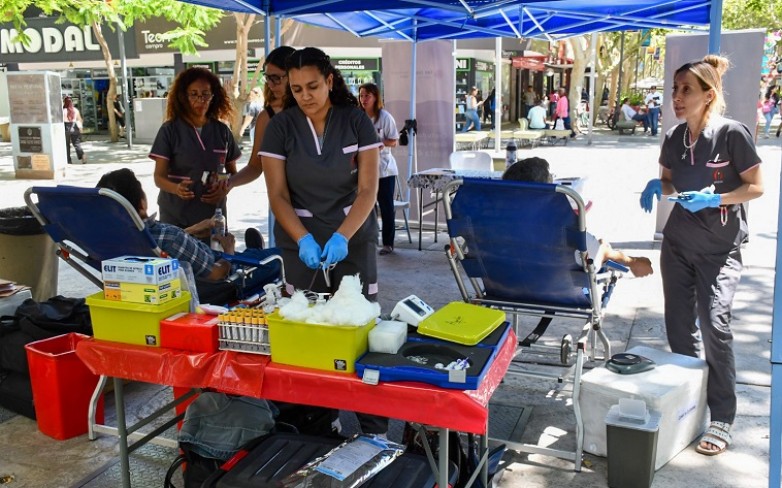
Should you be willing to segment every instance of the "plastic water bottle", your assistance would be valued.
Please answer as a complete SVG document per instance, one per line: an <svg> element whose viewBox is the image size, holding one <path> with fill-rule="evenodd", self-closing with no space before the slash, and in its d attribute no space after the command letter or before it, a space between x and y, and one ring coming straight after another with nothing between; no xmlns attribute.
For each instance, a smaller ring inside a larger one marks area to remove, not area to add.
<svg viewBox="0 0 782 488"><path fill-rule="evenodd" d="M227 231L227 226L226 219L222 212L222 208L217 208L214 215L213 219L215 224L212 230L211 248L216 251L223 251L222 245L220 243L215 237L218 236L225 236Z"/></svg>
<svg viewBox="0 0 782 488"><path fill-rule="evenodd" d="M517 150L517 147L514 141L510 141L506 147L506 162L505 167L508 168L516 162L517 158L516 154Z"/></svg>

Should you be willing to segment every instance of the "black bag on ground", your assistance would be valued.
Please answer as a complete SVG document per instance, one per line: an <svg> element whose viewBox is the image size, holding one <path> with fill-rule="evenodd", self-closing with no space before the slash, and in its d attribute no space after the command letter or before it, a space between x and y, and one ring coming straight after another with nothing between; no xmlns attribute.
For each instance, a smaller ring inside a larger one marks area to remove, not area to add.
<svg viewBox="0 0 782 488"><path fill-rule="evenodd" d="M44 302L37 302L31 299L26 300L17 308L15 316L19 328L35 340L39 340L72 332L89 335L93 335L89 310L84 298L69 298L58 295Z"/></svg>
<svg viewBox="0 0 782 488"><path fill-rule="evenodd" d="M71 332L93 335L89 311L84 299L56 296L44 302L37 302L31 299L25 300L16 310L15 315L0 317L0 405L13 411L31 418L35 418L30 386L29 370L25 344Z"/></svg>

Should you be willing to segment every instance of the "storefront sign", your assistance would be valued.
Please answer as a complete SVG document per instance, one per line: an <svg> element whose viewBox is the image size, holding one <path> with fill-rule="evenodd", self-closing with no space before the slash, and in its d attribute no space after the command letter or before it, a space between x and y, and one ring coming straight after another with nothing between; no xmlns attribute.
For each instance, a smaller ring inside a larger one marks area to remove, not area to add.
<svg viewBox="0 0 782 488"><path fill-rule="evenodd" d="M5 62L39 62L62 61L66 55L68 61L103 60L103 54L91 28L87 26L81 27L66 23L62 24L55 24L55 18L28 18L24 32L29 38L29 42L26 46L19 42L15 42L18 33L12 24L0 24L0 54ZM134 39L135 32L132 27L124 34L126 58L137 58ZM107 28L101 30L113 56L119 57L117 33Z"/></svg>
<svg viewBox="0 0 782 488"><path fill-rule="evenodd" d="M470 59L468 58L457 58L456 61L456 71L468 71L470 68Z"/></svg>
<svg viewBox="0 0 782 488"><path fill-rule="evenodd" d="M493 63L489 63L484 61L476 60L475 63L475 67L476 71L494 71L494 65Z"/></svg>
<svg viewBox="0 0 782 488"><path fill-rule="evenodd" d="M153 18L135 24L138 35L135 40L138 53L175 53L179 51L175 48L169 47L171 40L165 38L164 34L177 28L177 24L161 18ZM204 40L207 45L206 47L199 47L199 51L235 49L237 30L235 18L231 15L227 15L214 27L205 33ZM258 15L250 30L248 41L248 50L264 47L263 18Z"/></svg>
<svg viewBox="0 0 782 488"><path fill-rule="evenodd" d="M331 58L332 65L342 71L356 71L360 70L375 71L380 71L380 60L377 58L359 58L339 59Z"/></svg>
<svg viewBox="0 0 782 488"><path fill-rule="evenodd" d="M23 153L39 153L43 151L43 142L40 127L18 126L19 146L19 150Z"/></svg>

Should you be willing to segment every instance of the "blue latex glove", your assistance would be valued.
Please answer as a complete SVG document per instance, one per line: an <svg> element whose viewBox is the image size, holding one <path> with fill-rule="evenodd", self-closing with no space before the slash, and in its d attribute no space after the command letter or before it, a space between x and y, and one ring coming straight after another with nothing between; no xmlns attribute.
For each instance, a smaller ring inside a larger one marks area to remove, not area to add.
<svg viewBox="0 0 782 488"><path fill-rule="evenodd" d="M647 184L641 195L640 204L642 208L645 212L649 213L653 210L654 196L659 201L662 194L662 185L660 179L652 179Z"/></svg>
<svg viewBox="0 0 782 488"><path fill-rule="evenodd" d="M312 234L307 234L298 241L299 251L299 259L308 267L312 269L317 269L320 265L321 247L315 240Z"/></svg>
<svg viewBox="0 0 782 488"><path fill-rule="evenodd" d="M718 194L714 194L710 188L707 188L700 191L690 191L680 193L678 197L669 197L669 200L677 202L687 210L694 213L706 208L715 208L720 206L721 202L721 196Z"/></svg>
<svg viewBox="0 0 782 488"><path fill-rule="evenodd" d="M326 244L323 250L321 257L324 261L324 267L327 267L337 263L345 259L348 254L348 239L340 233L335 232Z"/></svg>

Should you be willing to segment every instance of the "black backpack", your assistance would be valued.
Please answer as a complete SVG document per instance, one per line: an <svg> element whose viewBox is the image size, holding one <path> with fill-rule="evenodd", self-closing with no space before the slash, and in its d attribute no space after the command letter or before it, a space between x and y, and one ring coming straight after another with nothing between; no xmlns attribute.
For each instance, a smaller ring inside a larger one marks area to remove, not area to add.
<svg viewBox="0 0 782 488"><path fill-rule="evenodd" d="M6 370L28 374L28 366L24 344L72 332L89 335L93 335L89 309L83 298L68 298L58 295L44 302L37 302L32 299L27 299L17 308L14 316L5 316L0 319L0 370Z"/></svg>

